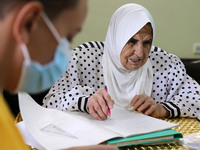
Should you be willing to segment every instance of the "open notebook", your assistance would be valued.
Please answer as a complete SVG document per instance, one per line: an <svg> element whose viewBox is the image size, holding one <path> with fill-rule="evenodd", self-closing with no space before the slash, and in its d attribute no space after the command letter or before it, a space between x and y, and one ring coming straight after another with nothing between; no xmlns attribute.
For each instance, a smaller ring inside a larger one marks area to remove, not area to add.
<svg viewBox="0 0 200 150"><path fill-rule="evenodd" d="M55 149L60 149L77 146L93 145L108 141L109 144L118 143L115 138L123 137L134 137L149 133L166 130L166 131L178 125L167 122L135 112L129 111L123 108L116 106L111 110L111 117L104 121L99 121L94 119L89 115L85 113L77 112L64 112L53 109L44 108L37 104L28 94L24 93L19 93L19 101L21 114L27 129L36 141L43 147L48 150ZM175 139L176 132L171 133L173 134L164 135L160 140ZM159 137L154 134L152 138ZM143 137L139 139L145 139ZM107 141L111 139L115 140ZM131 145L129 143L125 145ZM121 146L119 144L115 146Z"/></svg>

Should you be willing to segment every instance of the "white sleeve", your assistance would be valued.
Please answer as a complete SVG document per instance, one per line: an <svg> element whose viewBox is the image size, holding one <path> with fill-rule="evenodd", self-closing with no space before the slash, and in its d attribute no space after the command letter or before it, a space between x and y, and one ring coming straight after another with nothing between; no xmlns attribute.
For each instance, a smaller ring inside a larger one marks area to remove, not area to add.
<svg viewBox="0 0 200 150"><path fill-rule="evenodd" d="M183 64L179 58L175 56L171 59L171 65L170 74L168 74L169 78L168 85L168 92L167 101L162 103L170 112L170 117L174 118L175 117L189 117L196 118L200 113L200 85L194 80L189 76L187 75L186 70Z"/></svg>
<svg viewBox="0 0 200 150"><path fill-rule="evenodd" d="M79 111L88 112L87 106L88 98L95 92L94 88L93 88L86 86L82 86L80 82L81 82L79 69L77 63L78 65L78 60L76 56L74 55L67 69L67 70L62 76L52 87L49 92L45 97L43 101L43 106L47 108L53 108L64 111L64 110L73 111Z"/></svg>

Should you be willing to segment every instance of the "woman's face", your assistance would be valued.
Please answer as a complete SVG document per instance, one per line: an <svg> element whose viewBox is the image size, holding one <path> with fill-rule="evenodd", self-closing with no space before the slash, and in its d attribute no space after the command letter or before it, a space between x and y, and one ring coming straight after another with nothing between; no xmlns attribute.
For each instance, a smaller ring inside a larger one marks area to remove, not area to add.
<svg viewBox="0 0 200 150"><path fill-rule="evenodd" d="M121 53L120 56L120 60L123 67L128 70L136 70L138 69L146 63L150 50L153 39L153 30L150 23L148 23L130 39L129 40L123 48Z"/></svg>

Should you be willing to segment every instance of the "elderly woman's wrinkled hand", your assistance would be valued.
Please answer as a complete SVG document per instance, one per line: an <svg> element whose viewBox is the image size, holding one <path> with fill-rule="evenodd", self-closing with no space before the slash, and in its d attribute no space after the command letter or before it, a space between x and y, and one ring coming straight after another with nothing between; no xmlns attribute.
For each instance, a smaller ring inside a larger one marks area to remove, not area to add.
<svg viewBox="0 0 200 150"><path fill-rule="evenodd" d="M114 102L111 98L107 91L104 89L100 89L92 95L89 99L88 103L88 107L90 115L92 115L95 119L102 120L106 120L108 115L108 108L112 109L113 107Z"/></svg>
<svg viewBox="0 0 200 150"><path fill-rule="evenodd" d="M142 95L136 95L131 102L131 106L133 106L134 110L138 111L150 116L157 118L163 118L168 117L169 113L168 110L166 110L164 106L160 104L156 104L153 98L151 98L151 97L144 94L140 94Z"/></svg>

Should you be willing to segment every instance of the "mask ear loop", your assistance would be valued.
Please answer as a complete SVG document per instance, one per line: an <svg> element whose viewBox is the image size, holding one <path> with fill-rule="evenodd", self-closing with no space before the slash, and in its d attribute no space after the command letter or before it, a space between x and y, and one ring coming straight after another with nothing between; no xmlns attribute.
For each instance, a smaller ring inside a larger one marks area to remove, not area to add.
<svg viewBox="0 0 200 150"><path fill-rule="evenodd" d="M21 44L21 49L24 56L24 61L25 65L29 65L31 63L31 59L26 45L24 44L25 43Z"/></svg>
<svg viewBox="0 0 200 150"><path fill-rule="evenodd" d="M44 12L42 12L41 15L44 21L54 36L58 43L60 42L61 38L58 32L53 24Z"/></svg>
<svg viewBox="0 0 200 150"><path fill-rule="evenodd" d="M18 84L16 88L13 93L21 92L19 90L19 89L21 86L23 82L24 77L26 72L26 69L25 68L30 65L31 65L31 60L27 47L25 43L23 43L21 44L21 48L24 58L24 60L22 65L22 69L19 81L18 80Z"/></svg>
<svg viewBox="0 0 200 150"><path fill-rule="evenodd" d="M41 15L44 21L48 27L50 31L51 31L58 43L62 43L63 42L67 43L67 45L69 45L69 41L67 40L63 40L59 34L57 30L50 19L48 17L45 13L46 12L42 12ZM71 51L68 50L71 48L67 48L65 49L61 49L65 54L69 60L70 57L71 59Z"/></svg>
<svg viewBox="0 0 200 150"><path fill-rule="evenodd" d="M59 44L63 45L64 44L66 46L67 44L67 47L64 47L60 48L61 51L65 54L66 58L66 59L70 60L72 55L72 52L71 52L69 47L68 46L70 45L68 40L66 38L62 39L57 30L51 21L45 13L46 12L42 12L41 15L44 21L48 27L50 31L51 31L58 43Z"/></svg>

